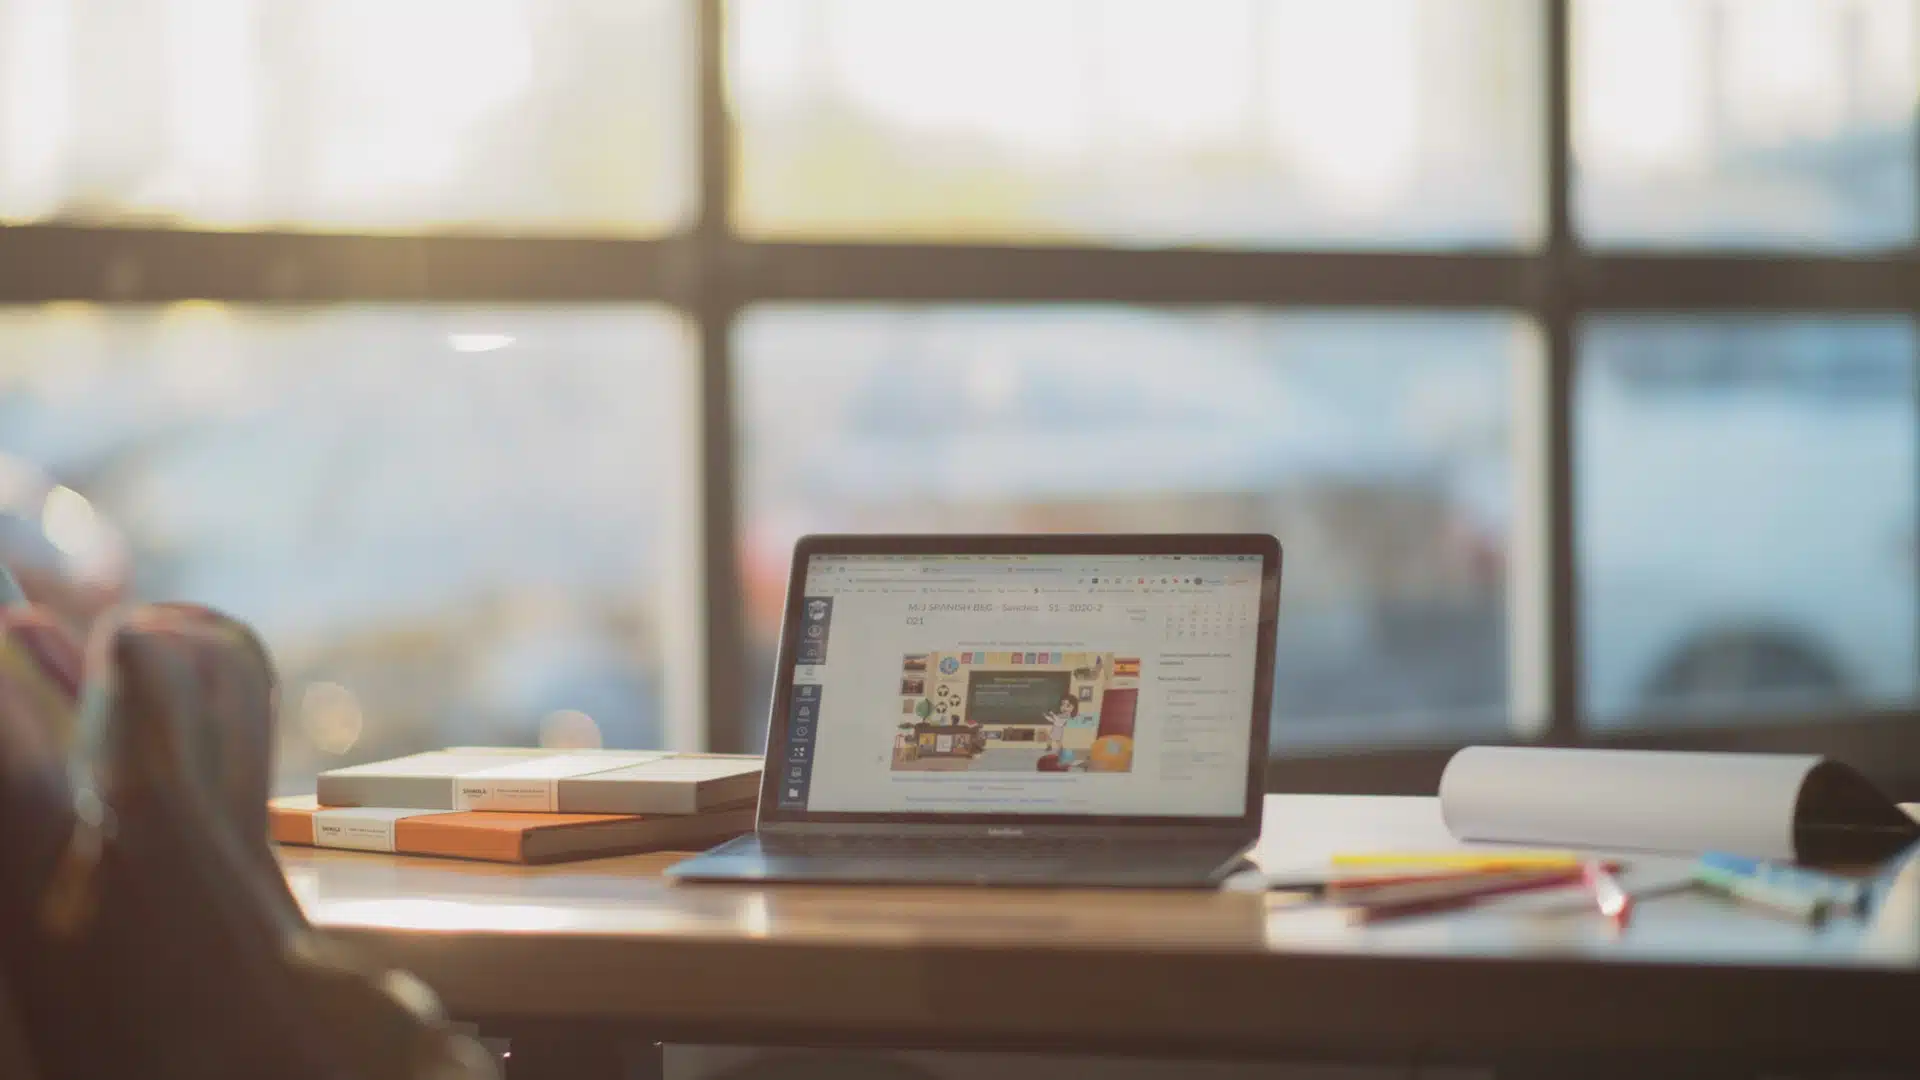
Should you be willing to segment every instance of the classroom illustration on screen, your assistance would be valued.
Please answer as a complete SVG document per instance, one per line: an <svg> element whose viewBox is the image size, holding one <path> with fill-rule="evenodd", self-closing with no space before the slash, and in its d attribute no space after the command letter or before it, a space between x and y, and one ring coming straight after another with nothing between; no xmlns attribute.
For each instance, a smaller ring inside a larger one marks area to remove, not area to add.
<svg viewBox="0 0 1920 1080"><path fill-rule="evenodd" d="M1131 771L1141 660L1108 652L1041 650L959 650L909 653L902 657L899 675L899 718L893 737L893 771L978 771L1002 773L1064 772L1123 773Z"/></svg>

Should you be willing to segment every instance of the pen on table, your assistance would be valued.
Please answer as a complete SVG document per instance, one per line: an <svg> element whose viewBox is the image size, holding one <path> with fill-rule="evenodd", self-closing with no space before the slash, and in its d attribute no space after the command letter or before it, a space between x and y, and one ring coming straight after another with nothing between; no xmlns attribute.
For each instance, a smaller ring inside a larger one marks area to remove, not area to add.
<svg viewBox="0 0 1920 1080"><path fill-rule="evenodd" d="M4 565L0 565L0 610L25 608L29 606L26 596L13 576Z"/></svg>
<svg viewBox="0 0 1920 1080"><path fill-rule="evenodd" d="M1556 851L1517 851L1513 852L1360 852L1335 854L1330 861L1337 867L1425 867L1474 870L1553 869L1579 869L1584 861L1578 854Z"/></svg>
<svg viewBox="0 0 1920 1080"><path fill-rule="evenodd" d="M1788 890L1825 898L1832 906L1864 914L1870 904L1870 890L1865 883L1786 864L1720 852L1706 852L1700 858L1700 865L1712 867L1734 876L1749 878Z"/></svg>
<svg viewBox="0 0 1920 1080"><path fill-rule="evenodd" d="M1701 861L1692 867L1691 876L1695 884L1717 894L1765 911L1808 924L1815 924L1824 920L1832 903L1830 898L1812 892L1790 888L1751 876L1744 876Z"/></svg>
<svg viewBox="0 0 1920 1080"><path fill-rule="evenodd" d="M1263 886L1267 891L1300 893L1335 898L1352 893L1381 887L1484 879L1492 875L1527 869L1562 869L1558 867L1512 867L1497 865L1488 867L1453 868L1439 867L1429 868L1407 867L1398 870L1383 866L1379 872L1299 871L1269 875L1263 879ZM1621 864L1609 861L1599 864L1609 871L1617 871Z"/></svg>
<svg viewBox="0 0 1920 1080"><path fill-rule="evenodd" d="M1402 872L1360 873L1319 872L1309 871L1271 875L1264 879L1264 888L1270 891L1308 893L1317 897L1388 886L1431 883L1485 878L1492 871L1477 869L1449 869L1439 868L1427 870L1409 868Z"/></svg>
<svg viewBox="0 0 1920 1080"><path fill-rule="evenodd" d="M1384 887L1367 891L1359 897L1343 900L1350 921L1363 924L1404 916L1443 912L1471 906L1483 898L1525 891L1579 884L1582 880L1582 871L1575 867L1570 869L1552 868L1479 875L1477 879L1439 883Z"/></svg>
<svg viewBox="0 0 1920 1080"><path fill-rule="evenodd" d="M1582 867L1582 876L1601 913L1613 921L1616 926L1624 928L1630 920L1633 906L1633 898L1620 884L1606 864L1599 861L1589 861Z"/></svg>

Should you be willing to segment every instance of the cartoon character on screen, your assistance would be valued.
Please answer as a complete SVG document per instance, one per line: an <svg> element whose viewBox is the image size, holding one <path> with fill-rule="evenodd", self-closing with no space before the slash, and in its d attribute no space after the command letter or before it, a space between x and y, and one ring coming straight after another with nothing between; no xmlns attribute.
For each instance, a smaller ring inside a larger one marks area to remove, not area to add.
<svg viewBox="0 0 1920 1080"><path fill-rule="evenodd" d="M1078 700L1071 696L1063 696L1055 709L1045 714L1045 718L1050 725L1049 738L1049 749L1057 752L1064 749L1065 733L1068 725L1078 713Z"/></svg>

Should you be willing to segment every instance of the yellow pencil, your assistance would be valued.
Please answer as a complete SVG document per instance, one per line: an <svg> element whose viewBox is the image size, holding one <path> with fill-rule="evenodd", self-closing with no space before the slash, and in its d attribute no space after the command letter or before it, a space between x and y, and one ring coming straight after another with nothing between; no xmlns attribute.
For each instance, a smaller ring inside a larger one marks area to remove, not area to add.
<svg viewBox="0 0 1920 1080"><path fill-rule="evenodd" d="M1369 867L1398 866L1482 870L1579 868L1585 860L1575 853L1551 851L1516 851L1509 853L1469 853L1371 852L1335 854L1331 861L1335 867Z"/></svg>

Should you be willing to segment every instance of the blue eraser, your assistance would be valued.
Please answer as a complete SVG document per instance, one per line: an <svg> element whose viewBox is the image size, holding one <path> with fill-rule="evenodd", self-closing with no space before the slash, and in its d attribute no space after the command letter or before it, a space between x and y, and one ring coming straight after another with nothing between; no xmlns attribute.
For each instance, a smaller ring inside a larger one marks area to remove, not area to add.
<svg viewBox="0 0 1920 1080"><path fill-rule="evenodd" d="M1732 873L1744 875L1752 875L1760 871L1765 865L1762 860L1721 852L1710 851L1702 854L1699 860L1701 864Z"/></svg>

